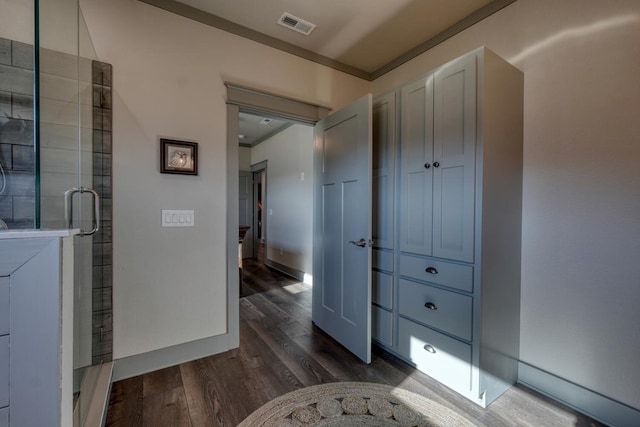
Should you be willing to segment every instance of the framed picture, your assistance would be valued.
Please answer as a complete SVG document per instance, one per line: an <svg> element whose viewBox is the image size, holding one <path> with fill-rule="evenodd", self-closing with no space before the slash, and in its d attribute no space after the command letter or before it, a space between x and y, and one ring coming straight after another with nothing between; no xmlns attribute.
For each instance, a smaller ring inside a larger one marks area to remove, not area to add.
<svg viewBox="0 0 640 427"><path fill-rule="evenodd" d="M161 160L160 173L166 173L192 175L197 175L197 152L198 144L194 142L190 142L166 139L160 139L161 149Z"/></svg>

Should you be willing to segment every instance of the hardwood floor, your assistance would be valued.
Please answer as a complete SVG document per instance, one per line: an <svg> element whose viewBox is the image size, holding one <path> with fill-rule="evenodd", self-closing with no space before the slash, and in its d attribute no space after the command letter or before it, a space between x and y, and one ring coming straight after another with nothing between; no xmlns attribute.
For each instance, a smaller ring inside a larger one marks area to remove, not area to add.
<svg viewBox="0 0 640 427"><path fill-rule="evenodd" d="M381 349L374 346L371 365L365 365L311 323L311 287L271 270L256 261L247 260L244 264L244 295L240 300L240 348L227 352L114 383L109 404L107 426L172 426L235 426L252 412L270 400L287 392L315 384L340 381L360 381L390 384L425 396L460 413L478 426L601 426L597 422L520 385L515 386L497 400L486 410L478 407Z"/></svg>

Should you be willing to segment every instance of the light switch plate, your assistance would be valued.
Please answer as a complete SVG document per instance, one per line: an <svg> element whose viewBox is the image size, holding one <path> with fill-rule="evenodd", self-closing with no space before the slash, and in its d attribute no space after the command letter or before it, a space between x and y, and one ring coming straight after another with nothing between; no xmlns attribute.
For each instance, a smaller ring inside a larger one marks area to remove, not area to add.
<svg viewBox="0 0 640 427"><path fill-rule="evenodd" d="M195 225L195 221L194 210L161 210L162 217L161 222L163 227L192 227Z"/></svg>

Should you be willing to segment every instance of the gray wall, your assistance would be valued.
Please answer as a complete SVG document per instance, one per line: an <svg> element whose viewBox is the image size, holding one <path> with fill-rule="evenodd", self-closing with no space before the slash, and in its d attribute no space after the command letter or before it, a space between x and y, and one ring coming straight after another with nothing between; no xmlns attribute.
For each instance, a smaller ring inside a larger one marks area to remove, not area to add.
<svg viewBox="0 0 640 427"><path fill-rule="evenodd" d="M268 161L267 176L267 204L263 213L267 215L266 244L266 259L303 273L306 281L311 282L312 268L312 230L313 208L313 127L296 124L251 149L251 164Z"/></svg>
<svg viewBox="0 0 640 427"><path fill-rule="evenodd" d="M250 171L251 167L251 148L247 147L239 147L238 160L239 171Z"/></svg>

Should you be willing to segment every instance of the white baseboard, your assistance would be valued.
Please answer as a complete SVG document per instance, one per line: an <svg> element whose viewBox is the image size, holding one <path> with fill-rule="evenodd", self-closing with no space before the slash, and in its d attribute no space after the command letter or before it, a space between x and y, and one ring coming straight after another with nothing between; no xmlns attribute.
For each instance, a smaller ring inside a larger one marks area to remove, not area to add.
<svg viewBox="0 0 640 427"><path fill-rule="evenodd" d="M201 358L221 353L232 349L235 341L229 333L181 344L115 360L113 371L113 382L176 365Z"/></svg>
<svg viewBox="0 0 640 427"><path fill-rule="evenodd" d="M636 409L607 397L525 363L519 361L519 382L526 386L535 390L607 425L618 427L637 427L640 419L640 410Z"/></svg>

